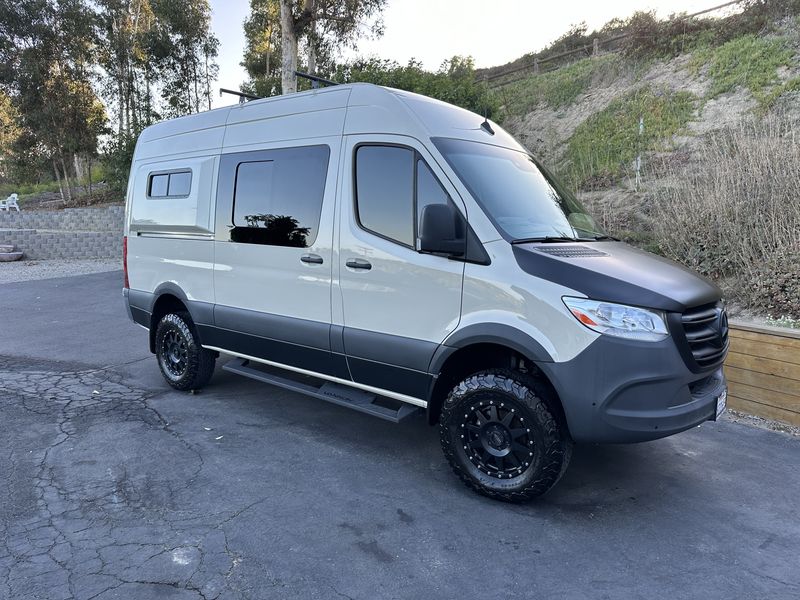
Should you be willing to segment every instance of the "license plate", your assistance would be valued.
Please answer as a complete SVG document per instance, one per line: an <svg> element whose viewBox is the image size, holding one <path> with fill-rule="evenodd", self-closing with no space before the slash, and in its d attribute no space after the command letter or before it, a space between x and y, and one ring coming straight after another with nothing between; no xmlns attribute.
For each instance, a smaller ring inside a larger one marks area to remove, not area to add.
<svg viewBox="0 0 800 600"><path fill-rule="evenodd" d="M715 420L718 419L725 412L727 404L727 388L717 397L716 407L716 411Z"/></svg>

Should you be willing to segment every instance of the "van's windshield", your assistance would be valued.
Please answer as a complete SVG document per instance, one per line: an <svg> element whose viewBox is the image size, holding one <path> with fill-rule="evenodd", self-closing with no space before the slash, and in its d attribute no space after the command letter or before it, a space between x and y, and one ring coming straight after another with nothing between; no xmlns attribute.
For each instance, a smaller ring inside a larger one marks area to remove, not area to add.
<svg viewBox="0 0 800 600"><path fill-rule="evenodd" d="M535 241L569 241L573 239L609 239L575 198L529 155L523 152L477 142L435 137L433 142L482 208L510 242Z"/></svg>

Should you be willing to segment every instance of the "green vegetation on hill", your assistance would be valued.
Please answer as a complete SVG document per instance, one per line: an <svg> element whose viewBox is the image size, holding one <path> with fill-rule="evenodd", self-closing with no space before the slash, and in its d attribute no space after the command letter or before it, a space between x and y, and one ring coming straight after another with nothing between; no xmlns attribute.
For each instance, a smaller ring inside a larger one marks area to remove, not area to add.
<svg viewBox="0 0 800 600"><path fill-rule="evenodd" d="M573 104L589 87L595 78L603 77L611 79L618 76L622 61L617 55L609 54L600 57L583 59L565 67L543 74L524 78L501 89L499 95L504 104L506 112L513 115L523 115L540 104L556 109Z"/></svg>
<svg viewBox="0 0 800 600"><path fill-rule="evenodd" d="M698 99L690 92L657 91L647 86L632 91L610 103L606 108L592 115L578 127L567 142L566 159L560 171L562 175L572 186L582 189L604 187L633 172L632 164L639 152L659 150L665 146L670 138L684 127L694 114ZM639 117L644 117L643 134L639 134Z"/></svg>
<svg viewBox="0 0 800 600"><path fill-rule="evenodd" d="M770 91L779 81L777 68L791 65L794 53L788 46L785 38L775 37L759 37L755 35L747 35L731 40L718 47L708 47L698 50L692 58L691 67L697 74L703 66L708 65L708 75L712 83L706 98L713 98L733 90L739 86L746 87L762 103L771 96Z"/></svg>

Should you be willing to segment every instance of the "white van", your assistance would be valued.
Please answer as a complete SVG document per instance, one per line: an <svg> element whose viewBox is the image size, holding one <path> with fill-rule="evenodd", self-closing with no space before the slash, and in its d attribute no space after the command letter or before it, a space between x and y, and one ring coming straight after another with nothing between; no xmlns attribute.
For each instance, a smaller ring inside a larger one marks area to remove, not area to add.
<svg viewBox="0 0 800 600"><path fill-rule="evenodd" d="M219 354L233 357L223 368L398 422L423 408L430 424L438 424L444 453L457 474L471 488L498 499L515 500L539 496L554 485L566 469L574 442L638 442L667 436L717 418L725 408L726 384L721 367L728 349L727 320L717 287L682 267L606 236L581 206L523 147L497 125L463 109L419 95L367 84L352 84L255 101L160 123L144 130L137 143L128 186L125 234L125 295L131 318L150 331L150 346L169 385L181 390L199 389L210 380Z"/></svg>

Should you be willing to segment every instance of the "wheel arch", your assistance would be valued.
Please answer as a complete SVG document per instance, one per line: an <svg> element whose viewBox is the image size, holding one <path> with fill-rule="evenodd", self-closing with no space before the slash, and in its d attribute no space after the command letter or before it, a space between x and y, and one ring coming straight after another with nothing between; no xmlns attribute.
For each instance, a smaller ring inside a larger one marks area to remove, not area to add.
<svg viewBox="0 0 800 600"><path fill-rule="evenodd" d="M434 376L429 395L427 409L428 422L432 425L438 422L442 406L450 389L461 380L476 372L493 368L509 368L529 374L544 381L552 390L556 405L550 407L561 425L568 430L564 409L555 387L546 374L538 367L538 363L553 362L553 358L543 346L527 334L508 325L498 324L479 324L455 332L438 348L431 361L429 370Z"/></svg>
<svg viewBox="0 0 800 600"><path fill-rule="evenodd" d="M155 341L156 331L159 323L164 316L171 313L184 311L188 312L188 308L185 301L185 296L180 292L176 293L173 289L165 289L156 294L151 311L149 333L149 347L151 353L155 353Z"/></svg>

